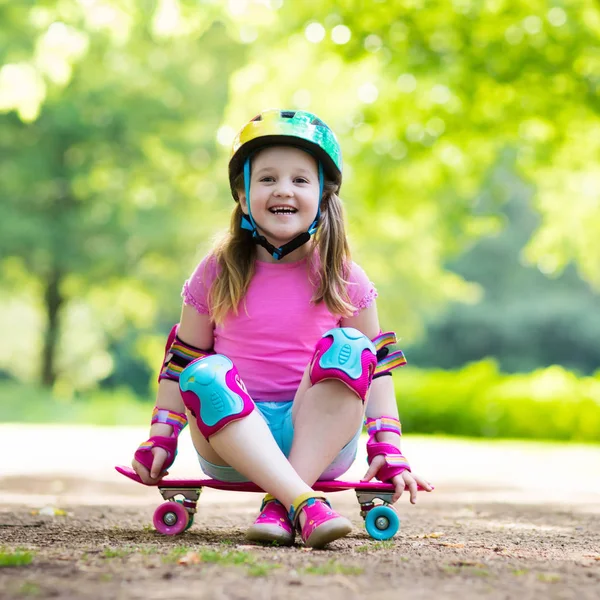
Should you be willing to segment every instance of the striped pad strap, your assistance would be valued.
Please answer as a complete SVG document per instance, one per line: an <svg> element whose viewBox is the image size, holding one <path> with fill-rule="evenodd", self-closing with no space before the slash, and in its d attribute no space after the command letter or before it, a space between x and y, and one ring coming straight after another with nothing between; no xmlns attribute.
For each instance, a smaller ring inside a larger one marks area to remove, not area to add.
<svg viewBox="0 0 600 600"><path fill-rule="evenodd" d="M382 417L374 418L366 417L365 422L368 434L370 439L374 438L377 432L390 432L395 433L399 436L402 436L402 430L400 421L394 417L388 416L380 416Z"/></svg>
<svg viewBox="0 0 600 600"><path fill-rule="evenodd" d="M389 345L397 343L397 339L394 332L384 332L386 333L381 333L375 338L372 341L377 351L378 351Z"/></svg>
<svg viewBox="0 0 600 600"><path fill-rule="evenodd" d="M397 339L394 332L386 332L380 334L372 340L377 352L377 364L374 373L374 377L383 375L391 372L392 370L407 364L406 358L401 350L390 352L388 346L396 343Z"/></svg>
<svg viewBox="0 0 600 600"><path fill-rule="evenodd" d="M163 379L168 379L179 382L181 372L194 360L214 354L213 350L207 351L196 348L184 342L176 335L172 345L166 353L162 369L159 377L159 381Z"/></svg>
<svg viewBox="0 0 600 600"><path fill-rule="evenodd" d="M166 409L162 409L155 407L152 414L151 426L157 423L162 423L170 425L173 427L173 437L178 437L182 430L187 424L187 418L185 414L174 412Z"/></svg>

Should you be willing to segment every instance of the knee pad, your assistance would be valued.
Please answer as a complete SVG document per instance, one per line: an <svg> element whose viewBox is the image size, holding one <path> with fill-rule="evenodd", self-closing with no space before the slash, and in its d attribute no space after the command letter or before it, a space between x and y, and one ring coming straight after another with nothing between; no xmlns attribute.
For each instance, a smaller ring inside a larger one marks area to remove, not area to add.
<svg viewBox="0 0 600 600"><path fill-rule="evenodd" d="M217 354L194 360L180 373L179 384L184 404L195 418L199 429L203 436L208 440L210 436L218 432L230 422L244 418L254 410L255 406L239 376L237 369L230 359L223 355Z"/></svg>
<svg viewBox="0 0 600 600"><path fill-rule="evenodd" d="M371 340L357 329L351 328L334 328L325 333L317 344L309 371L311 383L315 384L326 379L335 379L344 383L364 401L377 363L376 350Z"/></svg>

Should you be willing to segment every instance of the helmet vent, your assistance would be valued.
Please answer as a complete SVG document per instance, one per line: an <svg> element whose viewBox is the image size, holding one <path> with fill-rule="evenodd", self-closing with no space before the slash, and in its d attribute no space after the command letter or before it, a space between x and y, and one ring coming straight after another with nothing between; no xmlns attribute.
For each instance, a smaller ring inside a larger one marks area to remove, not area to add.
<svg viewBox="0 0 600 600"><path fill-rule="evenodd" d="M324 122L320 120L321 119L315 117L312 121L311 124L311 125L315 125L323 127L327 127Z"/></svg>
<svg viewBox="0 0 600 600"><path fill-rule="evenodd" d="M293 118L295 115L295 111L281 111L281 117L286 118Z"/></svg>
<svg viewBox="0 0 600 600"><path fill-rule="evenodd" d="M257 121L261 121L262 119L262 115L260 114L258 115L251 120L253 122Z"/></svg>

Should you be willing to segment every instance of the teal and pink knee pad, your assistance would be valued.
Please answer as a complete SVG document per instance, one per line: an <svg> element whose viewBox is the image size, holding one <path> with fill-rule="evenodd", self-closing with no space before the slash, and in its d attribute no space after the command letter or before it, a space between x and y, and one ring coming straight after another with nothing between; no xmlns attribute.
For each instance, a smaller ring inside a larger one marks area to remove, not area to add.
<svg viewBox="0 0 600 600"><path fill-rule="evenodd" d="M200 431L207 440L229 423L243 418L250 414L255 408L254 402L248 394L236 368L232 361L224 355L215 354L192 361L181 373L179 379L179 384L184 404L195 418Z"/></svg>
<svg viewBox="0 0 600 600"><path fill-rule="evenodd" d="M326 332L317 344L309 369L310 380L313 385L321 381L331 379L341 381L360 397L364 403L377 363L377 357L375 347L369 338L356 329L347 327L332 329Z"/></svg>

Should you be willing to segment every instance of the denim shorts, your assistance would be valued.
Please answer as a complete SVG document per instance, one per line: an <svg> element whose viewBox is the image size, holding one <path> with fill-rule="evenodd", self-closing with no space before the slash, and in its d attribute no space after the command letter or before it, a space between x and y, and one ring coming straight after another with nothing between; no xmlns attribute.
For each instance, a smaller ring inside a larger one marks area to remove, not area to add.
<svg viewBox="0 0 600 600"><path fill-rule="evenodd" d="M292 420L292 409L293 401L275 402L262 401L256 403L256 407L265 420L271 431L277 444L287 458L290 454L294 433L294 428ZM338 478L350 468L356 456L358 443L362 429L362 424L352 439L345 445L337 456L321 475L319 480L330 480ZM245 482L249 480L232 467L213 464L198 455L199 462L203 472L208 476L218 480L230 482Z"/></svg>

